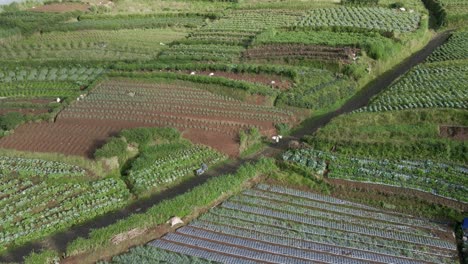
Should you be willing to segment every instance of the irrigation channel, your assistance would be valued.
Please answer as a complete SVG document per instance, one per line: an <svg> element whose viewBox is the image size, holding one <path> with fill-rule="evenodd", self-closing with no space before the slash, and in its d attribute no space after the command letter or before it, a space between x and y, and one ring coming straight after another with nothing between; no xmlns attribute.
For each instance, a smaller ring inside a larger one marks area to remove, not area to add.
<svg viewBox="0 0 468 264"><path fill-rule="evenodd" d="M0 262L22 262L24 256L28 255L32 252L38 252L44 249L53 249L60 252L64 252L68 243L80 237L87 237L92 229L97 229L110 225L135 213L142 213L161 201L175 197L188 191L192 188L205 182L209 179L223 174L234 173L243 164L249 162L254 162L263 156L274 157L278 154L287 149L289 140L294 139L298 139L308 134L311 134L328 123L334 118L340 115L345 114L364 106L369 102L371 98L389 86L397 79L408 71L413 67L422 62L438 47L446 41L450 35L450 32L443 32L438 34L421 50L411 56L390 70L386 72L368 84L342 106L338 109L304 122L301 127L281 142L277 144L272 144L268 146L262 151L253 156L246 158L234 160L219 167L213 169L201 176L196 177L170 189L154 195L146 199L137 201L123 209L103 215L81 225L75 226L66 231L61 232L39 241L29 243L13 249L6 254L0 257Z"/></svg>

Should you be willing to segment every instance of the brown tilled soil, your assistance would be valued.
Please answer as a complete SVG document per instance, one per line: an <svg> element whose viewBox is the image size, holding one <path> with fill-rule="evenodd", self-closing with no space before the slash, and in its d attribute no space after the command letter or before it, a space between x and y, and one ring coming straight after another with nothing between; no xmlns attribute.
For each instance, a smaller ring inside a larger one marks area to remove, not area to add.
<svg viewBox="0 0 468 264"><path fill-rule="evenodd" d="M38 114L48 113L48 109L43 109L29 108L31 109L24 108L20 109L16 108L0 108L0 115L1 115L12 112L18 112L23 114L40 115Z"/></svg>
<svg viewBox="0 0 468 264"><path fill-rule="evenodd" d="M31 123L25 124L17 128L12 135L4 137L0 139L0 147L14 149L22 151L39 152L55 152L70 155L77 155L91 158L96 148L104 144L108 137L116 134L120 131L119 127L102 126L89 124L84 124L79 122L71 123L66 123L60 122L54 123L42 122L40 123Z"/></svg>
<svg viewBox="0 0 468 264"><path fill-rule="evenodd" d="M29 11L46 12L56 12L61 13L75 11L88 11L90 6L86 4L78 3L56 3L52 4L49 4L41 6L36 7L29 9Z"/></svg>
<svg viewBox="0 0 468 264"><path fill-rule="evenodd" d="M443 125L439 126L439 133L441 137L444 137L456 140L460 140L463 141L468 140L468 127L464 126L446 126Z"/></svg>

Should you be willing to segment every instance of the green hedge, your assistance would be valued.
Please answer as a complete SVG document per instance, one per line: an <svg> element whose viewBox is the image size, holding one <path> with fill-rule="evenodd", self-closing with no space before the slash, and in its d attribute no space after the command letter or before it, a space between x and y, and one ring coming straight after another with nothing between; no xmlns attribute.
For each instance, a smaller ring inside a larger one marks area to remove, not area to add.
<svg viewBox="0 0 468 264"><path fill-rule="evenodd" d="M188 81L205 84L212 84L224 86L245 91L251 94L270 95L274 95L278 92L267 86L252 83L244 81L239 81L218 77L203 76L197 75L180 74L168 72L137 73L133 72L113 72L108 75L114 77L141 78L161 78Z"/></svg>

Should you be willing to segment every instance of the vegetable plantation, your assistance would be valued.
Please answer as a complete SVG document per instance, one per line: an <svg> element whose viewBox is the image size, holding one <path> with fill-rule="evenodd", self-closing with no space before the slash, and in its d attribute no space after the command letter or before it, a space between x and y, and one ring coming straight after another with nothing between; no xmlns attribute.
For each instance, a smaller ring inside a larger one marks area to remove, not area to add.
<svg viewBox="0 0 468 264"><path fill-rule="evenodd" d="M446 43L437 49L428 57L427 62L436 62L454 60L468 60L468 31L459 31L454 33Z"/></svg>
<svg viewBox="0 0 468 264"><path fill-rule="evenodd" d="M261 262L284 263L403 263L453 263L457 257L455 242L441 235L451 231L445 226L409 216L337 199L332 197L273 185L260 184L231 198L187 225L176 230L142 248L138 248L125 255L114 257L112 264L125 259L139 259L150 254L160 258L167 256L169 251L176 255L181 254L223 263L257 263ZM149 249L150 245L158 249L156 251Z"/></svg>
<svg viewBox="0 0 468 264"><path fill-rule="evenodd" d="M451 199L463 202L468 202L466 195L468 191L468 168L461 166L427 161L375 159L360 157L352 157L313 150L314 149L301 149L303 150L290 151L283 154L283 160L291 162L306 167L317 173L323 174L325 167L325 161L329 162L327 169L327 177L331 178L388 185L418 190Z"/></svg>
<svg viewBox="0 0 468 264"><path fill-rule="evenodd" d="M194 171L203 163L209 166L216 164L225 159L224 156L209 148L200 145L177 147L170 145L166 146L162 145L154 147L157 152L160 149L167 149L162 157L155 158L151 165L138 169L132 168L128 174L128 179L132 186L134 193L142 193L154 189L159 188L177 181L184 177L194 175ZM156 153L153 153L148 156L154 155ZM148 151L147 149L144 153ZM151 157L146 157L147 159Z"/></svg>
<svg viewBox="0 0 468 264"><path fill-rule="evenodd" d="M148 59L156 57L158 52L166 46L160 44L165 44L185 36L185 32L165 29L124 29L126 30L107 31L95 30L64 32L53 32L24 37L19 41L15 39L9 39L0 44L0 60L38 60L42 61L53 60L77 60L82 61L89 60L93 61L104 60L110 61L123 60Z"/></svg>
<svg viewBox="0 0 468 264"><path fill-rule="evenodd" d="M414 108L453 108L468 109L468 92L466 88L468 85L468 61L462 61L458 62L452 62L432 64L425 64L419 65L414 68L396 83L372 100L368 106L357 111L370 111L374 112L381 111L389 111L402 110Z"/></svg>
<svg viewBox="0 0 468 264"><path fill-rule="evenodd" d="M123 181L112 178L103 179L89 182L75 177L85 175L85 171L78 167L56 162L33 159L1 157L0 192L0 223L2 227L0 231L0 252L13 245L20 245L26 242L46 236L56 232L64 230L72 226L121 207L127 203L129 192Z"/></svg>
<svg viewBox="0 0 468 264"><path fill-rule="evenodd" d="M299 21L295 23L295 26L300 27L325 28L326 29L335 27L363 29L380 32L408 32L416 30L419 26L420 16L417 12L400 12L399 10L395 10L377 7L373 8L363 7L340 7L338 8L331 8L315 9L308 12L306 16Z"/></svg>

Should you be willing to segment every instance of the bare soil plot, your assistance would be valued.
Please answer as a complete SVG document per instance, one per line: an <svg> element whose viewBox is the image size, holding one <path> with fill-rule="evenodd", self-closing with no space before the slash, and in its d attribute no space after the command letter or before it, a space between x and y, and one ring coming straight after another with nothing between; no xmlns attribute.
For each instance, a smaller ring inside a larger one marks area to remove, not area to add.
<svg viewBox="0 0 468 264"><path fill-rule="evenodd" d="M452 139L464 141L464 140L468 140L468 127L464 126L439 126L439 133L441 137L446 137Z"/></svg>

